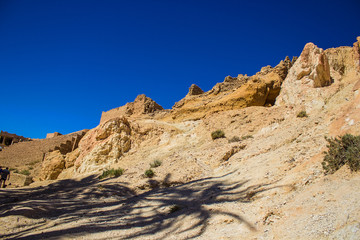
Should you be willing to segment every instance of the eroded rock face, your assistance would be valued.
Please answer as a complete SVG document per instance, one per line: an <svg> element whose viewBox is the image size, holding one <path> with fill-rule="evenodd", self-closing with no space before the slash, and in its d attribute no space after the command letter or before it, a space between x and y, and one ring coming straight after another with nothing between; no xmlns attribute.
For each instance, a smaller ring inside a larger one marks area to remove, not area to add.
<svg viewBox="0 0 360 240"><path fill-rule="evenodd" d="M238 109L251 106L265 106L274 104L277 96L279 95L282 83L287 75L292 63L288 57L284 60L283 60L275 67L268 66L261 69L262 70L253 76L249 76L240 74L236 77L227 76L222 83L218 83L208 92L198 95L188 95L184 98L175 104L170 115L173 120L191 120L203 118L205 116L214 112ZM168 118L170 117L166 115L164 119Z"/></svg>
<svg viewBox="0 0 360 240"><path fill-rule="evenodd" d="M118 160L122 155L130 150L131 146L131 139L130 141L131 131L130 125L125 117L112 119L100 125L96 128L89 131L84 137L79 144L80 155L75 162L75 167L77 171L81 173L86 172L93 172L98 170L99 165L105 166L106 165L110 165L118 161Z"/></svg>
<svg viewBox="0 0 360 240"><path fill-rule="evenodd" d="M295 69L297 69L297 80L301 80L302 78L307 77L313 81L311 84L315 87L322 87L330 85L331 81L330 76L330 68L328 59L323 49L319 48L312 43L305 44L305 46L297 62L294 66Z"/></svg>
<svg viewBox="0 0 360 240"><path fill-rule="evenodd" d="M65 155L61 154L59 150L57 150L46 154L46 155L43 162L42 163L40 175L39 179L43 180L56 180L59 175L65 167Z"/></svg>
<svg viewBox="0 0 360 240"><path fill-rule="evenodd" d="M346 76L357 71L359 65L359 61L357 55L357 45L355 42L354 47L340 47L323 50L312 43L305 44L305 46L300 56L296 61L290 70L282 86L281 92L276 101L276 105L281 106L303 106L309 112L313 110L320 109L325 105L325 96L328 89L324 88L332 84L332 82L338 83Z"/></svg>
<svg viewBox="0 0 360 240"><path fill-rule="evenodd" d="M113 118L124 116L128 117L133 115L133 116L137 117L141 115L148 114L152 114L157 112L163 110L163 108L153 100L143 94L137 96L134 102L127 103L127 104L123 106L118 108L112 109L106 112L103 112L101 118L100 122L101 124Z"/></svg>
<svg viewBox="0 0 360 240"><path fill-rule="evenodd" d="M76 159L79 157L80 153L80 149L78 148L73 151L67 154L66 153L65 160L65 168L69 168L74 166Z"/></svg>
<svg viewBox="0 0 360 240"><path fill-rule="evenodd" d="M192 96L193 95L199 95L205 92L201 89L201 88L194 84L193 83L189 89L188 95Z"/></svg>

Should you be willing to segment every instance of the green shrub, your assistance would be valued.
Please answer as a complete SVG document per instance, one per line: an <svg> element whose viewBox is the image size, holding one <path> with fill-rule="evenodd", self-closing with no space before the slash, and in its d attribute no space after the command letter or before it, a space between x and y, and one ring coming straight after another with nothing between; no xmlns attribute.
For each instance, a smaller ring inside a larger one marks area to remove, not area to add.
<svg viewBox="0 0 360 240"><path fill-rule="evenodd" d="M161 166L162 162L159 160L154 160L154 162L152 163L150 163L150 167L153 168L155 168Z"/></svg>
<svg viewBox="0 0 360 240"><path fill-rule="evenodd" d="M29 170L23 170L18 173L28 176L30 175L30 174Z"/></svg>
<svg viewBox="0 0 360 240"><path fill-rule="evenodd" d="M122 175L124 171L124 169L120 168L118 169L112 169L103 171L102 175L99 176L99 179L102 179L112 177L118 177Z"/></svg>
<svg viewBox="0 0 360 240"><path fill-rule="evenodd" d="M297 114L298 119L299 118L301 118L308 117L308 116L305 110L303 110L301 111Z"/></svg>
<svg viewBox="0 0 360 240"><path fill-rule="evenodd" d="M211 133L211 135L212 139L214 140L218 138L225 138L225 133L221 130L217 130Z"/></svg>
<svg viewBox="0 0 360 240"><path fill-rule="evenodd" d="M237 136L235 136L228 140L229 143L234 142L238 142L242 140Z"/></svg>
<svg viewBox="0 0 360 240"><path fill-rule="evenodd" d="M242 135L241 140L244 140L249 139L254 137L251 135L245 135L247 136L243 136Z"/></svg>
<svg viewBox="0 0 360 240"><path fill-rule="evenodd" d="M144 175L149 178L152 178L155 174L153 170L151 169L149 169L145 171Z"/></svg>
<svg viewBox="0 0 360 240"><path fill-rule="evenodd" d="M325 154L324 159L322 163L323 168L326 174L330 173L331 174L335 172L339 169L346 164L350 167L351 171L358 171L360 168L360 136L354 136L350 134L346 134L340 137L334 138L325 138L328 142L328 151L323 153Z"/></svg>
<svg viewBox="0 0 360 240"><path fill-rule="evenodd" d="M19 173L19 170L15 168L9 168L9 170L10 172Z"/></svg>

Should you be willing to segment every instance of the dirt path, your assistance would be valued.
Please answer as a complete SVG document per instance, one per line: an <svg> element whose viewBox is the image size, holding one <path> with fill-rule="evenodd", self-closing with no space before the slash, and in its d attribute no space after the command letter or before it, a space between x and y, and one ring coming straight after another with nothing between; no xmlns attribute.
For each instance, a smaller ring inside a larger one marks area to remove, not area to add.
<svg viewBox="0 0 360 240"><path fill-rule="evenodd" d="M141 193L137 193L126 187L126 182L121 182L121 178L100 181L94 175L80 180L66 180L58 181L44 187L0 190L0 221L2 226L0 234L5 239L107 239L111 238L118 239L186 239L200 237L210 228L209 223L214 216L226 216L239 222L245 228L250 230L254 228L243 216L235 211L228 211L224 205L234 202L249 202L249 197L274 187L270 185L245 187L245 182L228 182L233 172L223 176L200 179L184 184L167 188L160 188ZM221 204L221 209L217 206Z"/></svg>

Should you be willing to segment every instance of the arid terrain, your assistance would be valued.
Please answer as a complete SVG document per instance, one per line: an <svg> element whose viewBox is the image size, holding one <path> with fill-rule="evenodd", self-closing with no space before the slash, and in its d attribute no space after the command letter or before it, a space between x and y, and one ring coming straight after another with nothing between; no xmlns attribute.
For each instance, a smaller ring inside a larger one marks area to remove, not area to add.
<svg viewBox="0 0 360 240"><path fill-rule="evenodd" d="M8 187L0 190L0 237L7 239L360 239L360 173L351 171L346 165L333 174L325 174L322 165L327 145L326 137L334 137L346 134L360 135L360 36L353 46L333 48L324 50L312 43L307 43L298 57L291 60L287 57L275 67L265 66L254 77L240 74L236 77L227 77L206 93L194 84L190 88L188 94L171 109L165 110L150 98L140 94L134 101L118 108L103 112L99 126L87 131L40 140L15 144L0 152L0 164L9 166L13 171ZM122 176L98 179L107 169L124 169ZM214 138L211 133L220 129L225 137ZM151 168L154 173L153 177L146 176L145 171ZM28 170L29 176L13 172ZM67 140L70 148L64 147ZM159 166L151 166L157 161ZM29 185L29 177L34 181Z"/></svg>

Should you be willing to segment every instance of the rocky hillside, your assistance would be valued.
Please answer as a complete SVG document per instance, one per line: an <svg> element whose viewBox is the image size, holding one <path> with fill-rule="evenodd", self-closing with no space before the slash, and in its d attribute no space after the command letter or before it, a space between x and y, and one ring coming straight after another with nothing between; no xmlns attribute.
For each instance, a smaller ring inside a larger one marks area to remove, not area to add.
<svg viewBox="0 0 360 240"><path fill-rule="evenodd" d="M187 95L170 110L164 110L152 100L141 94L134 102L104 113L100 125L86 133L75 150L65 154L57 150L48 155L41 164L40 179L45 181L38 181L25 188L0 190L0 221L4 227L0 233L8 239L191 239L360 239L360 192L360 174L349 170L346 166L331 175L325 175L321 164L328 144L324 137L333 137L347 133L360 135L360 37L352 47L342 47L324 50L309 42L298 58L291 61L287 58L274 67L265 67L253 76L226 77L224 82L215 85L212 90L205 92L195 85L191 86ZM98 179L105 169L125 169L121 177ZM224 135L217 138L211 134L220 129ZM151 169L155 175L150 178L147 170Z"/></svg>

